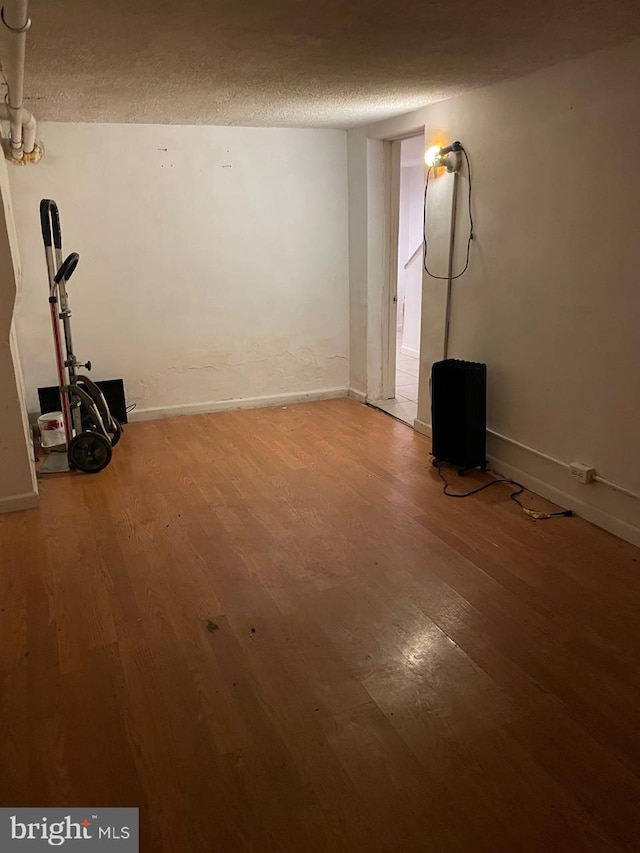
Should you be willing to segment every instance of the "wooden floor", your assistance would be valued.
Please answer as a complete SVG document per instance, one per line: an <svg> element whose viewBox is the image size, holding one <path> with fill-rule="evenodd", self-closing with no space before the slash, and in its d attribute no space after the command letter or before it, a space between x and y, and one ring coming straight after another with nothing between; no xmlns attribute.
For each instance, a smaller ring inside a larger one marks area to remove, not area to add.
<svg viewBox="0 0 640 853"><path fill-rule="evenodd" d="M527 521L500 486L466 501L447 500L429 460L429 441L385 415L346 400L142 423L128 427L110 468L98 476L63 476L41 482L42 509L0 518L0 806L140 806L143 850L177 853L315 853L452 853L640 851L640 551L578 519Z"/></svg>

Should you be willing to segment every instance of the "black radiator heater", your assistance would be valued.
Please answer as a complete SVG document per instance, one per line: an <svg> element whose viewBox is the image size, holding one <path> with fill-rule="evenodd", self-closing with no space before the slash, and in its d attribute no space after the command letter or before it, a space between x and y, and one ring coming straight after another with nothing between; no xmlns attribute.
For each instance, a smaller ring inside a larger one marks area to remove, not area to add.
<svg viewBox="0 0 640 853"><path fill-rule="evenodd" d="M433 364L431 376L432 426L432 446L433 464L447 463L458 468L460 473L476 468L486 469L486 418L487 368L485 364L453 359L447 359Z"/></svg>

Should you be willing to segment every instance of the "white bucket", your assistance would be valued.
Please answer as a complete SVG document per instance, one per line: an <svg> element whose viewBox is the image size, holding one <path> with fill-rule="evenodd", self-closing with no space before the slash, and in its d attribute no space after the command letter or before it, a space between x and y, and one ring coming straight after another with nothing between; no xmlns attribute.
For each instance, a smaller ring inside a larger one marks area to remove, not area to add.
<svg viewBox="0 0 640 853"><path fill-rule="evenodd" d="M45 413L38 418L38 425L40 430L41 440L42 447L52 447L66 443L63 416L61 412Z"/></svg>

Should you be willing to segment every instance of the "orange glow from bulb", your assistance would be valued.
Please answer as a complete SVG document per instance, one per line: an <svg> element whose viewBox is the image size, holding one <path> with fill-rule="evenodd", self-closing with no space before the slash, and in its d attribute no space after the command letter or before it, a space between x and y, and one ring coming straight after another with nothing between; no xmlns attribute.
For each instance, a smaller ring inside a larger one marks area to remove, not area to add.
<svg viewBox="0 0 640 853"><path fill-rule="evenodd" d="M441 150L441 146L437 145L433 145L426 150L425 157L425 161L426 165L430 167L434 167Z"/></svg>
<svg viewBox="0 0 640 853"><path fill-rule="evenodd" d="M446 147L449 143L446 135L439 130L434 132L429 132L426 138L430 144L425 153L425 162L428 167L432 168L433 177L437 178L441 174L440 169L436 164L436 157L442 148Z"/></svg>

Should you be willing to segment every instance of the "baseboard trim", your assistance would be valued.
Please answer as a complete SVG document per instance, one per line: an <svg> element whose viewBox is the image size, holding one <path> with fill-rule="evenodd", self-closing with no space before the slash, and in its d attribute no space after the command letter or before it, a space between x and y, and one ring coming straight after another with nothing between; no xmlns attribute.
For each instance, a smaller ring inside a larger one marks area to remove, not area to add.
<svg viewBox="0 0 640 853"><path fill-rule="evenodd" d="M432 429L431 425L419 419L415 419L413 425L414 430L421 434L426 436L430 438L432 437Z"/></svg>
<svg viewBox="0 0 640 853"><path fill-rule="evenodd" d="M308 402L347 397L350 391L345 387L337 387L301 392L293 392L276 395L270 395L215 401L207 401L161 407L137 408L131 412L128 419L132 422L151 420L178 416L277 406L304 402Z"/></svg>
<svg viewBox="0 0 640 853"><path fill-rule="evenodd" d="M348 397L355 401L363 404L367 402L367 396L365 392L360 391L356 389L350 388L348 391Z"/></svg>
<svg viewBox="0 0 640 853"><path fill-rule="evenodd" d="M401 354L418 359L420 355L419 351L402 345L400 349Z"/></svg>
<svg viewBox="0 0 640 853"><path fill-rule="evenodd" d="M2 498L0 498L0 514L26 510L38 507L39 503L39 495L36 491Z"/></svg>
<svg viewBox="0 0 640 853"><path fill-rule="evenodd" d="M562 507L571 509L579 516L630 543L640 547L640 528L629 523L592 504L585 502L571 494L551 485L543 480L493 455L489 455L488 460L493 471L501 476L516 480L528 489ZM585 488L595 489L597 484Z"/></svg>
<svg viewBox="0 0 640 853"><path fill-rule="evenodd" d="M536 494L562 507L571 509L579 516L599 527L632 544L640 547L640 527L639 527L613 513L618 512L629 517L628 510L631 501L638 502L632 497L627 497L623 494L613 495L608 493L607 485L595 483L586 487L577 487L588 489L588 495L595 497L596 492L601 503L609 503L609 509L595 505L570 492L556 486L539 476L527 472L524 468L505 460L501 455L490 453L488 459L492 471L500 475L517 481ZM565 477L567 465L562 462L499 434L488 430L490 441L499 453L526 454L527 459L518 460L526 463L530 460L537 459L535 464L544 466L544 476L554 479L559 469ZM417 418L414 422L414 430L428 437L432 437L432 429L431 425Z"/></svg>

